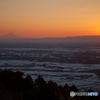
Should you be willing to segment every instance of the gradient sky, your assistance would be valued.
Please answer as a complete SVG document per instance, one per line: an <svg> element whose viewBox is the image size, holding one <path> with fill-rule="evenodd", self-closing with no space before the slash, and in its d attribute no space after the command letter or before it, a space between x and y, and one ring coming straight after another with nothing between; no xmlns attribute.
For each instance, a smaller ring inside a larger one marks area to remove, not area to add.
<svg viewBox="0 0 100 100"><path fill-rule="evenodd" d="M62 37L73 36L92 35L100 35L100 0L0 0L0 36L8 33L11 32L19 36L30 38L34 38L53 37Z"/></svg>

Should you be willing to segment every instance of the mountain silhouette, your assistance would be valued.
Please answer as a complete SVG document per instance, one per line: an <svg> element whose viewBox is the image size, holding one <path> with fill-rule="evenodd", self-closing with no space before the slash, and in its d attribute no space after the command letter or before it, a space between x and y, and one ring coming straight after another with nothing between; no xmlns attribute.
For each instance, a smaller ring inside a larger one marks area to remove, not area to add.
<svg viewBox="0 0 100 100"><path fill-rule="evenodd" d="M9 33L5 35L0 37L0 43L26 43L24 44L30 43L28 44L35 43L41 43L39 44L44 43L87 43L85 44L90 43L100 43L100 36L82 36L68 37L61 37L57 38L59 37L55 38L56 37L50 38L52 37L48 38L26 38L20 37L12 33Z"/></svg>
<svg viewBox="0 0 100 100"><path fill-rule="evenodd" d="M1 36L0 39L20 39L23 38L12 33L8 33L8 34Z"/></svg>

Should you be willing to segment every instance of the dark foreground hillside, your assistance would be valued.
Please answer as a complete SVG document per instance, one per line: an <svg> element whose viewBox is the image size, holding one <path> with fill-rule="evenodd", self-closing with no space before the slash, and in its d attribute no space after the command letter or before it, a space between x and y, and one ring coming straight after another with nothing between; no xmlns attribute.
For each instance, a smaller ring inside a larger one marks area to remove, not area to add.
<svg viewBox="0 0 100 100"><path fill-rule="evenodd" d="M27 78L23 78L24 73L20 72L13 72L9 70L0 70L0 100L100 100L100 96L96 97L70 97L70 91L73 91L78 92L77 86L76 88L74 85L72 86L71 87L66 84L63 86L59 86L55 83L52 81L51 80L46 83L46 82L42 77L40 74L37 79L34 82L32 79L28 74L26 77ZM93 90L89 90L90 92Z"/></svg>

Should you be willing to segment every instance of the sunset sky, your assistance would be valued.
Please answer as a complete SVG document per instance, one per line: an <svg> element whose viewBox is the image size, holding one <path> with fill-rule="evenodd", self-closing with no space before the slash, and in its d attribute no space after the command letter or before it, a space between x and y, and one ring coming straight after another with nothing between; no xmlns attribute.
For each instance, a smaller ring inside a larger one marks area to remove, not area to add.
<svg viewBox="0 0 100 100"><path fill-rule="evenodd" d="M100 0L0 0L0 36L8 33L11 32L19 36L29 38L35 38L54 37L62 37L73 36L92 35L100 35Z"/></svg>

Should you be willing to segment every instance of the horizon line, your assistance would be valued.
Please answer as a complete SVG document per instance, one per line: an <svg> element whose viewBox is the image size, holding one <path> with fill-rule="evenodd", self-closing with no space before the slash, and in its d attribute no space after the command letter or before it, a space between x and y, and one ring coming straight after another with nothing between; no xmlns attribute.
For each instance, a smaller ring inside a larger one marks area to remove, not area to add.
<svg viewBox="0 0 100 100"><path fill-rule="evenodd" d="M76 36L72 36L60 37L47 37L37 38L33 38L27 37L29 38L24 37L22 38L29 39L39 39L52 38L65 38L78 37L86 37L93 36L91 37L95 36L98 37L96 36L100 36L100 35L78 35Z"/></svg>
<svg viewBox="0 0 100 100"><path fill-rule="evenodd" d="M58 37L39 37L41 38L36 37L38 38L34 37L36 38L32 37L34 38L28 37L22 37L13 33L12 34L16 36L17 36L22 39L40 39L53 38L59 38L57 39L62 38L67 38L80 37L89 37L89 36L93 37L94 36L95 37L100 36L100 35L83 35L71 36ZM7 34L0 36L1 40L2 38L1 37L6 35L10 33L7 33ZM6 37L5 39L7 39ZM10 39L9 37L8 39ZM12 37L12 39L13 39L13 38ZM17 38L16 37L16 39L17 39Z"/></svg>

